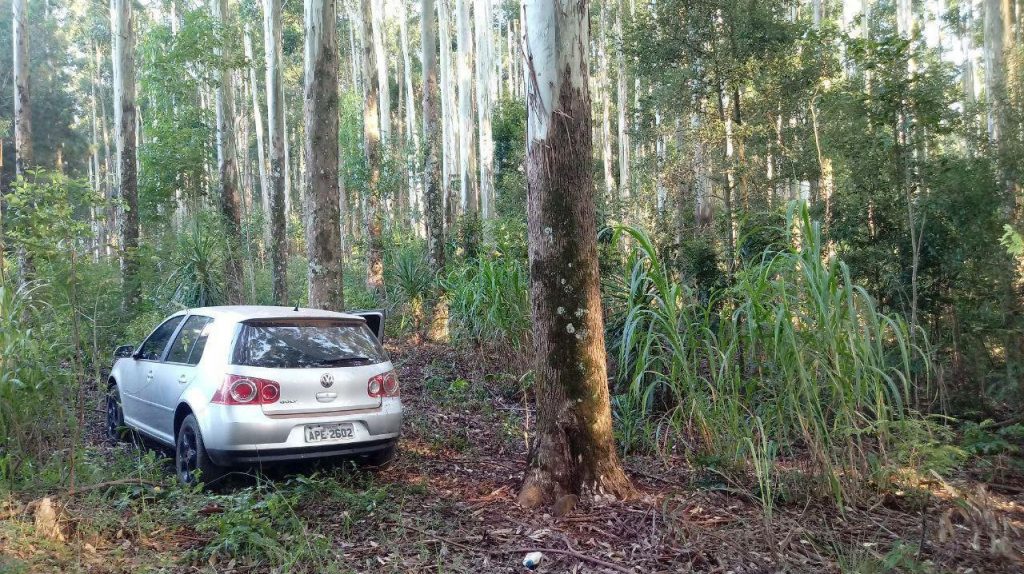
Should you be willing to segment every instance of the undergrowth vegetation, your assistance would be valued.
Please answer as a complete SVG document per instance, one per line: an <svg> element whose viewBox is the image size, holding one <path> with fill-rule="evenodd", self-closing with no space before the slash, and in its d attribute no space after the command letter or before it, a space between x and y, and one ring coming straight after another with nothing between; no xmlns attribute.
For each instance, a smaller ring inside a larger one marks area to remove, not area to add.
<svg viewBox="0 0 1024 574"><path fill-rule="evenodd" d="M673 279L646 232L633 228L618 228L615 239L629 237L634 248L626 260L623 279L607 296L613 317L609 323L617 364L615 409L622 448L666 453L681 452L698 459L718 459L734 465L753 461L759 477L772 471L772 458L806 454L838 504L848 501L854 484L870 474L886 453L898 423L915 415L911 407L918 380L927 380L929 357L924 333L912 334L904 319L880 312L871 297L852 281L845 263L825 255L820 230L805 209L792 209L789 215L784 244L773 246L738 272L733 285L702 302L691 288Z"/></svg>

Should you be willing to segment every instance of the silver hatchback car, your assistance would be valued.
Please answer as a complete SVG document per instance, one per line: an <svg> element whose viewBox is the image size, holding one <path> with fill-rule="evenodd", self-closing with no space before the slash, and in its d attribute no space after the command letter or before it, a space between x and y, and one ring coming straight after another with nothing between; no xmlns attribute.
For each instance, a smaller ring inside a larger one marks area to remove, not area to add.
<svg viewBox="0 0 1024 574"><path fill-rule="evenodd" d="M128 429L174 449L177 476L183 483L212 482L221 476L228 467L346 455L363 455L379 466L393 457L401 431L402 407L397 376L381 344L384 314L380 311L341 313L310 309L263 306L222 306L191 309L174 314L158 326L139 347L118 346L109 380L106 410L107 433L116 440Z"/></svg>

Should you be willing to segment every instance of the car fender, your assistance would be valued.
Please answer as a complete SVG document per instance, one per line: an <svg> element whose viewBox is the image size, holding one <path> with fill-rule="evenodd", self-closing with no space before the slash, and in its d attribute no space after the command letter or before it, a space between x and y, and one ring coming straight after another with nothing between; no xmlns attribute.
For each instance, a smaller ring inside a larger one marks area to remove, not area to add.
<svg viewBox="0 0 1024 574"><path fill-rule="evenodd" d="M183 406L187 407L193 414L199 423L201 432L205 433L209 427L207 423L209 408L209 404L212 396L198 385L192 385L186 388L179 398L175 413ZM176 435L177 428L173 429Z"/></svg>

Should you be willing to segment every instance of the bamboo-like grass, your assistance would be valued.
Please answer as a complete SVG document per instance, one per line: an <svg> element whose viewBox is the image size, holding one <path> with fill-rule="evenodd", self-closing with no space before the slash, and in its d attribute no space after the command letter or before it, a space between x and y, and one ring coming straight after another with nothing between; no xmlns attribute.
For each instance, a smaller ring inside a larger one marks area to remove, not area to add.
<svg viewBox="0 0 1024 574"><path fill-rule="evenodd" d="M854 488L878 460L884 460L893 422L910 415L908 403L913 382L911 365L917 356L929 363L924 335L911 339L908 324L900 317L880 312L867 292L853 282L846 264L824 254L820 226L811 220L805 205L794 204L787 215L786 244L768 251L739 269L731 286L714 294L707 303L699 302L693 291L671 276L647 233L631 227L616 228L615 237L629 236L634 247L627 259L625 280L617 294L619 316L609 321L618 331L609 338L616 343L617 373L616 413L621 442L627 449L680 450L693 456L721 459L742 467L755 461L760 479L769 446L788 457L806 457L838 504L855 497Z"/></svg>

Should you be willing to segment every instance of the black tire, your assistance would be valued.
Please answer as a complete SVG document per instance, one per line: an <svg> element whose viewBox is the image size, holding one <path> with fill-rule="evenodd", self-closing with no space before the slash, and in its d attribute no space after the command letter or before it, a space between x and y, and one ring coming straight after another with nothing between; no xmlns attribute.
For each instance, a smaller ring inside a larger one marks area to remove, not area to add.
<svg viewBox="0 0 1024 574"><path fill-rule="evenodd" d="M225 469L215 464L210 458L206 450L198 423L194 416L190 414L182 422L176 434L175 457L175 467L177 479L182 483L188 485L194 485L201 481L206 485L212 484L224 475Z"/></svg>
<svg viewBox="0 0 1024 574"><path fill-rule="evenodd" d="M398 441L396 440L383 449L372 452L365 457L366 464L369 468L383 470L390 468L393 464L396 458L398 449Z"/></svg>
<svg viewBox="0 0 1024 574"><path fill-rule="evenodd" d="M106 434L109 440L115 443L124 441L128 431L125 425L122 405L118 388L116 384L112 384L108 389L106 400Z"/></svg>

